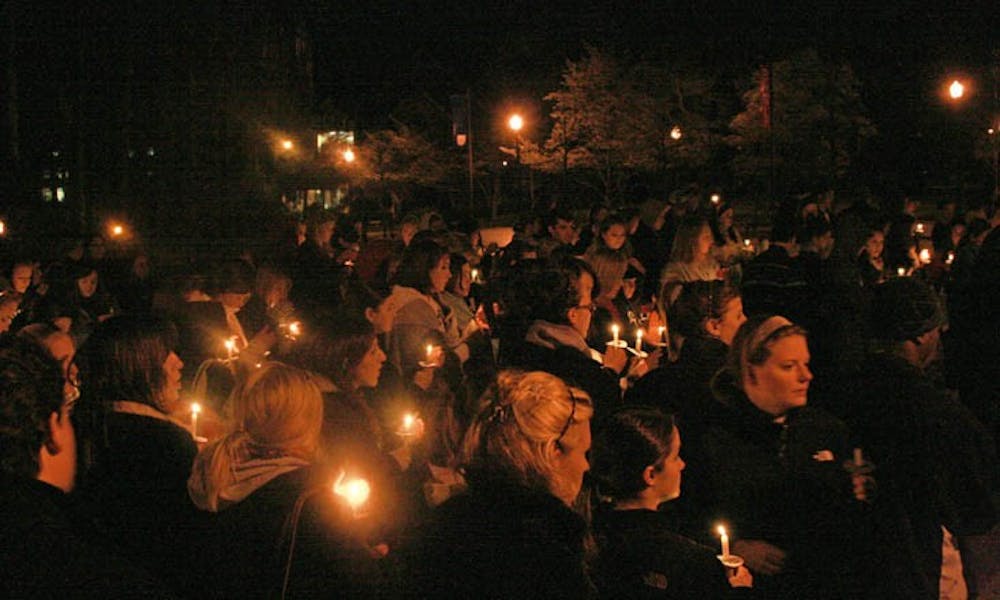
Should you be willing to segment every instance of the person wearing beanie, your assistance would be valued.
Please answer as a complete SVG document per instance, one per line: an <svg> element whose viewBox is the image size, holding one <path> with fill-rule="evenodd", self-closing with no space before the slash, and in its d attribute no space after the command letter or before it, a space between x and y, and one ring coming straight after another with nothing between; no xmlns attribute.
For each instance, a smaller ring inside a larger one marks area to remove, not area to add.
<svg viewBox="0 0 1000 600"><path fill-rule="evenodd" d="M915 278L894 278L874 288L871 315L872 349L865 359L853 393L845 394L843 414L866 458L874 464L879 490L872 507L879 523L880 570L895 581L899 598L964 598L968 592L958 538L986 532L997 522L994 503L996 450L989 433L965 406L952 399L927 371L939 354L941 330L946 320L938 298L929 286Z"/></svg>

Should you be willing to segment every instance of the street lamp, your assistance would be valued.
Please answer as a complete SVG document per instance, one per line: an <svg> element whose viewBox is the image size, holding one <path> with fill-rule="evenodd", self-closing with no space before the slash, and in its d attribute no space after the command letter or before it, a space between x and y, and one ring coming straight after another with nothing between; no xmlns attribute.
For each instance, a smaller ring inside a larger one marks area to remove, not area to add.
<svg viewBox="0 0 1000 600"><path fill-rule="evenodd" d="M515 154L518 164L520 164L520 132L524 124L524 120L519 114L515 113L508 118L508 126L515 134Z"/></svg>
<svg viewBox="0 0 1000 600"><path fill-rule="evenodd" d="M965 85L957 79L952 81L948 88L948 93L951 98L955 100L961 99L965 94Z"/></svg>

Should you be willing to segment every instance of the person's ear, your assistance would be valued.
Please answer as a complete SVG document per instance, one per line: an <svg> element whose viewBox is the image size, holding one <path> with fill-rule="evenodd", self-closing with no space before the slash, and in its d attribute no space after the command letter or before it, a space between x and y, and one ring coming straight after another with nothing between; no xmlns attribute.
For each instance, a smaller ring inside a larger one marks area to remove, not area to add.
<svg viewBox="0 0 1000 600"><path fill-rule="evenodd" d="M371 307L366 307L364 310L364 315L367 320L371 323L375 323L377 315L377 312Z"/></svg>
<svg viewBox="0 0 1000 600"><path fill-rule="evenodd" d="M720 319L709 318L705 320L704 325L704 329L712 336L717 338L721 336Z"/></svg>
<svg viewBox="0 0 1000 600"><path fill-rule="evenodd" d="M60 413L55 411L49 414L48 423L48 429L49 433L44 443L44 449L51 455L56 456L62 449L60 443L56 438L58 433L64 425L60 420Z"/></svg>
<svg viewBox="0 0 1000 600"><path fill-rule="evenodd" d="M646 485L650 487L654 485L656 477L658 473L654 465L650 465L645 468L642 473L642 478Z"/></svg>

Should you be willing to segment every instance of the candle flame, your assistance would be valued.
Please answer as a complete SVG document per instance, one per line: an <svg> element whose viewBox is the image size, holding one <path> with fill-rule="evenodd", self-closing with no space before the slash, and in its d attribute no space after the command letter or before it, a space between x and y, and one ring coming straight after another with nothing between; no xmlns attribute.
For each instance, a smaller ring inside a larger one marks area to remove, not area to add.
<svg viewBox="0 0 1000 600"><path fill-rule="evenodd" d="M717 526L717 530L720 536L726 536L727 532L725 527L721 525Z"/></svg>
<svg viewBox="0 0 1000 600"><path fill-rule="evenodd" d="M236 340L234 336L225 340L224 344L227 351L231 352L235 350L236 346Z"/></svg>
<svg viewBox="0 0 1000 600"><path fill-rule="evenodd" d="M345 481L345 473L341 471L333 487L334 493L344 498L354 511L356 510L367 501L370 494L370 485L365 479L357 478L353 478Z"/></svg>
<svg viewBox="0 0 1000 600"><path fill-rule="evenodd" d="M429 343L426 347L426 355L429 360L433 356L434 346L430 344Z"/></svg>
<svg viewBox="0 0 1000 600"><path fill-rule="evenodd" d="M748 247L751 245L751 241L748 237L743 240L744 246Z"/></svg>
<svg viewBox="0 0 1000 600"><path fill-rule="evenodd" d="M416 419L415 415L410 413L406 413L403 418L403 426L404 430L409 430L414 426Z"/></svg>
<svg viewBox="0 0 1000 600"><path fill-rule="evenodd" d="M195 402L192 402L190 407L191 411L192 414L195 415L199 414L202 410L202 408L199 403Z"/></svg>
<svg viewBox="0 0 1000 600"><path fill-rule="evenodd" d="M613 335L617 336L619 334L620 330L619 326L617 324L613 324L611 328L612 330Z"/></svg>
<svg viewBox="0 0 1000 600"><path fill-rule="evenodd" d="M289 332L292 336L299 336L301 333L301 324L298 320L289 324L288 328Z"/></svg>
<svg viewBox="0 0 1000 600"><path fill-rule="evenodd" d="M922 263L927 264L931 263L931 253L929 249L925 248L919 252L919 257Z"/></svg>

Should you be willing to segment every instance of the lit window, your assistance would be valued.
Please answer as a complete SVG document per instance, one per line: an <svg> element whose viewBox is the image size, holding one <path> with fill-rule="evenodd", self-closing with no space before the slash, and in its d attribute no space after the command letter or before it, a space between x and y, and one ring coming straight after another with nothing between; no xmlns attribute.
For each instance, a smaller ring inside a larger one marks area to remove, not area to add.
<svg viewBox="0 0 1000 600"><path fill-rule="evenodd" d="M56 190L56 196L57 202L63 202L65 198L65 192L63 187L57 187Z"/></svg>
<svg viewBox="0 0 1000 600"><path fill-rule="evenodd" d="M151 157L155 156L155 152L153 147L149 147L147 150L147 155Z"/></svg>
<svg viewBox="0 0 1000 600"><path fill-rule="evenodd" d="M43 201L47 202L51 202L53 199L53 193L51 188L47 187L43 187L41 191Z"/></svg>

